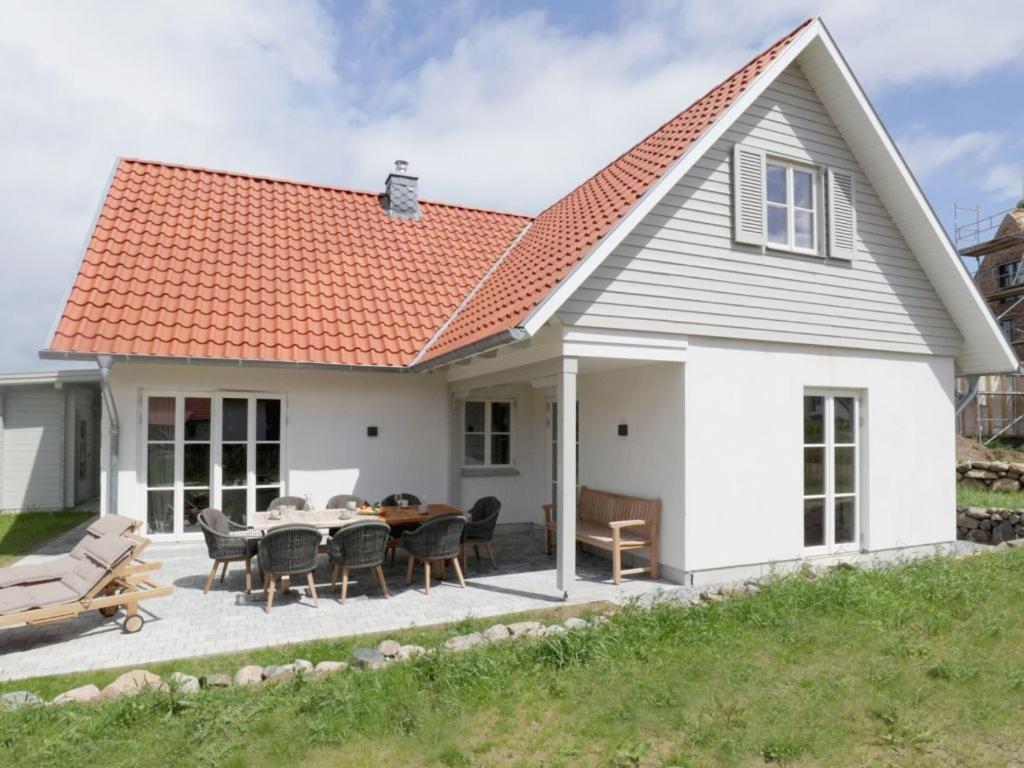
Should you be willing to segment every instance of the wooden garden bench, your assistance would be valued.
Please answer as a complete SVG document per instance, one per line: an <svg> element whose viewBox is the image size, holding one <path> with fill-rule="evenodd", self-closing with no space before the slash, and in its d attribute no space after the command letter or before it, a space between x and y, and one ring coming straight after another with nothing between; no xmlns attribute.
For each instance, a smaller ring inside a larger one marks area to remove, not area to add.
<svg viewBox="0 0 1024 768"><path fill-rule="evenodd" d="M658 578L658 542L661 508L661 500L630 496L582 487L580 491L577 504L576 541L612 552L614 584L620 584L623 576L649 572L652 578ZM622 569L621 552L649 549L649 566ZM547 554L553 553L552 538L556 532L555 507L552 503L544 505Z"/></svg>

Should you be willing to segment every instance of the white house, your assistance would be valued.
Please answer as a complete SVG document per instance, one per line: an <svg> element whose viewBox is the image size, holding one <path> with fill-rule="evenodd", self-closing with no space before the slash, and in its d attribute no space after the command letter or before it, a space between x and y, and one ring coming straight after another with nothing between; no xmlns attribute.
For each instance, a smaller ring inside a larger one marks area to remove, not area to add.
<svg viewBox="0 0 1024 768"><path fill-rule="evenodd" d="M73 507L99 497L100 401L97 370L79 370L0 374L0 511L50 510Z"/></svg>
<svg viewBox="0 0 1024 768"><path fill-rule="evenodd" d="M376 499L399 489L464 506L486 493L503 499L502 522L537 523L545 501L573 510L577 484L662 499L660 566L670 580L704 580L812 558L904 551L954 540L954 376L1015 370L1017 362L912 176L820 19L807 21L538 216L527 217L417 200L415 178L400 163L381 195L138 160L119 161L66 307L44 357L98 360L106 387L103 506L145 521L152 535L194 537L195 512L210 504L244 520L280 494L309 495L314 505L345 491ZM574 547L558 546L558 583L568 589L574 572ZM559 514L559 542L572 542L574 515Z"/></svg>

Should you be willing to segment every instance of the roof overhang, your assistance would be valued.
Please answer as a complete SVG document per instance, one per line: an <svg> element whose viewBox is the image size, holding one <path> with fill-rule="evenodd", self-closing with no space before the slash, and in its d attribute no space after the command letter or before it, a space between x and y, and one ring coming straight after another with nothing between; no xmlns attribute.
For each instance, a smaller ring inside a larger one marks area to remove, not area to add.
<svg viewBox="0 0 1024 768"><path fill-rule="evenodd" d="M66 370L45 371L14 373L0 373L0 387L11 386L81 384L87 384L98 383L100 378L98 369L70 369Z"/></svg>
<svg viewBox="0 0 1024 768"><path fill-rule="evenodd" d="M351 371L389 373L411 372L412 368L405 366L382 366L329 363L310 361L294 361L266 360L243 358L218 358L146 355L102 352L68 352L59 350L45 349L39 352L40 359L61 360L92 361L99 362L99 358L105 358L111 362L132 363L167 363L206 366L233 367L248 367L316 370L339 372Z"/></svg>

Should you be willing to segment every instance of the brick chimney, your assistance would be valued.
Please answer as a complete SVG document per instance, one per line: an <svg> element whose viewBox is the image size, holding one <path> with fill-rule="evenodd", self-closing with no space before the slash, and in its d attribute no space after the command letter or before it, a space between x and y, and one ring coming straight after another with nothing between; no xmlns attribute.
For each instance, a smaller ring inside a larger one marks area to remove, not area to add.
<svg viewBox="0 0 1024 768"><path fill-rule="evenodd" d="M422 217L417 198L418 177L408 173L408 161L398 160L395 163L395 170L390 173L386 179L385 192L381 199L382 204L387 213L393 217L406 220L418 220Z"/></svg>

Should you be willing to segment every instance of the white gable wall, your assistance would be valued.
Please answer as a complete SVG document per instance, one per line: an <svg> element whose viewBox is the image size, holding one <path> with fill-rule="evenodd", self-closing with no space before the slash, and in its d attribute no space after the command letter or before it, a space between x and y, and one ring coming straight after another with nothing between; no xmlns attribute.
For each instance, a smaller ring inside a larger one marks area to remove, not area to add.
<svg viewBox="0 0 1024 768"><path fill-rule="evenodd" d="M3 394L3 428L0 435L3 444L2 448L0 509L11 510L36 509L58 509L64 506L65 458L64 454L65 408L65 392L57 389L51 384L33 386L18 386L5 388Z"/></svg>
<svg viewBox="0 0 1024 768"><path fill-rule="evenodd" d="M562 322L588 327L625 329L826 345L864 349L955 355L962 344L960 333L797 64L791 65L657 206L559 310ZM744 141L767 151L817 165L846 170L855 176L857 187L857 257L851 264L739 245L733 243L730 162L733 143Z"/></svg>

